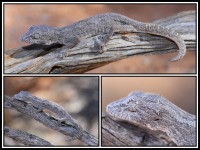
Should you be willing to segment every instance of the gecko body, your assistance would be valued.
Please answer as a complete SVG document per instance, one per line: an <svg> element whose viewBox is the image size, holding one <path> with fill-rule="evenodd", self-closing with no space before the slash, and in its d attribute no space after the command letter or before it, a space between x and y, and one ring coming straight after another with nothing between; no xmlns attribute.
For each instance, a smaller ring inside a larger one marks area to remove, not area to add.
<svg viewBox="0 0 200 150"><path fill-rule="evenodd" d="M15 95L14 96L15 99L22 101L28 104L30 103L31 104L37 108L38 108L38 112L40 112L46 109L54 113L59 117L57 118L55 118L59 121L59 125L61 126L63 122L64 123L71 126L75 127L77 129L76 132L75 134L74 132L74 137L71 137L66 140L73 140L78 138L83 134L83 130L81 126L65 111L64 108L55 103L51 101L49 101L42 99L37 98L33 96L28 92L24 91L21 91L21 92Z"/></svg>
<svg viewBox="0 0 200 150"><path fill-rule="evenodd" d="M65 52L67 57L67 50L72 48L77 45L80 41L82 39L95 36L94 41L95 49L101 53L106 52L105 45L109 41L111 36L115 33L124 33L137 32L146 33L150 34L157 35L168 38L176 43L179 49L179 54L170 60L172 61L177 61L181 59L185 55L186 51L186 46L183 40L178 33L174 31L164 27L154 24L140 22L119 14L113 13L105 13L103 14L99 14L85 19L67 26L63 27L51 27L43 25L35 26L30 27L28 31L22 36L21 40L29 43L36 44L43 44L47 45L56 44L62 44L61 52Z"/></svg>
<svg viewBox="0 0 200 150"><path fill-rule="evenodd" d="M128 96L121 99L113 102L107 105L106 111L108 115L117 120L121 121L125 121L148 129L152 131L162 131L166 133L170 137L172 141L178 145L183 146L187 146L196 145L196 117L186 112L170 102L165 98L157 94L140 92L141 91L136 91L128 95Z"/></svg>

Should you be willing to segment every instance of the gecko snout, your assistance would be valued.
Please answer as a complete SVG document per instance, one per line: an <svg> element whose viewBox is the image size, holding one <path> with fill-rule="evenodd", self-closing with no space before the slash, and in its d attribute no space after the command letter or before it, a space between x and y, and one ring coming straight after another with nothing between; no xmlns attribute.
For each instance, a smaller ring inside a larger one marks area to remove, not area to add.
<svg viewBox="0 0 200 150"><path fill-rule="evenodd" d="M30 36L29 36L25 34L21 36L21 40L22 42L31 43Z"/></svg>
<svg viewBox="0 0 200 150"><path fill-rule="evenodd" d="M21 38L22 43L23 42L27 42L27 40L25 39L27 39L25 35L22 35Z"/></svg>

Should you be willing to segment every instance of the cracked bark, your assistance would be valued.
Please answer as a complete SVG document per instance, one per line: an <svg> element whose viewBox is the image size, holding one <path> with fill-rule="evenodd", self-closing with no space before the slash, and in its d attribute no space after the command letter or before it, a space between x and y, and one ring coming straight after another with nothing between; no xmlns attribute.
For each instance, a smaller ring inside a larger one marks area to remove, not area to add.
<svg viewBox="0 0 200 150"><path fill-rule="evenodd" d="M52 144L45 140L34 135L23 131L12 129L8 127L5 126L4 129L4 134L9 137L16 141L18 141L18 142L23 144L27 146L53 146Z"/></svg>
<svg viewBox="0 0 200 150"><path fill-rule="evenodd" d="M115 121L105 114L103 114L102 121L102 146L148 146L176 146L176 144L168 138L168 136L163 132L159 132L161 131L155 132L147 131L146 129L136 126L132 124L126 123L128 122Z"/></svg>
<svg viewBox="0 0 200 150"><path fill-rule="evenodd" d="M64 125L62 122L62 125L58 126L60 124L58 120L52 116L42 111L43 112L38 112L39 108L38 108L34 105L30 103L30 105L28 102L28 104L23 101L17 100L12 97L6 96L4 96L4 108L13 109L26 115L36 120L46 126L63 134L69 136L73 136L74 132L74 127L72 126ZM98 139L94 136L90 134L86 131L83 131L83 135L77 139L85 143L87 145L93 146L97 146L98 144ZM18 134L18 136L20 137L16 138L16 133L15 136L8 136L11 138L20 142L22 141L23 137ZM32 138L32 142L30 142L31 139L30 139L28 145L31 144L31 145L33 144L36 146L41 145L41 143L34 142ZM6 128L4 128L4 131L6 131ZM23 143L26 141L21 142ZM21 134L22 135L26 134L24 133L25 134ZM42 143L42 144L46 144L44 143Z"/></svg>
<svg viewBox="0 0 200 150"><path fill-rule="evenodd" d="M176 52L177 48L176 44L166 38L148 34L142 33L137 33L119 34L113 34L113 36L106 46L107 51L102 54L100 54L91 49L94 43L93 38L89 38L81 40L80 43L73 48L68 51L68 57L61 60L60 58L56 57L55 53L61 45L56 45L51 51L47 51L43 50L41 45L34 44L27 47L21 47L8 50L5 51L5 73L83 73L88 71L105 65L118 60L127 58L135 55L152 54L163 54L169 52ZM163 26L168 27L178 32L185 41L188 51L196 51L196 11L186 11L170 17L159 20L152 22Z"/></svg>

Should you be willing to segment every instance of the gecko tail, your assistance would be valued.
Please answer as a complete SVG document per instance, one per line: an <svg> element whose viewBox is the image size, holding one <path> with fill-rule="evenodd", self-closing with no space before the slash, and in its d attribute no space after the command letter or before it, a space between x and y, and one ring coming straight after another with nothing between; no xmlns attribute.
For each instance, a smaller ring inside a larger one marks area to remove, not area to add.
<svg viewBox="0 0 200 150"><path fill-rule="evenodd" d="M170 59L171 62L175 62L183 58L185 54L184 52L184 54L180 53L182 54L179 53L178 55ZM186 51L184 50L179 50L182 51Z"/></svg>
<svg viewBox="0 0 200 150"><path fill-rule="evenodd" d="M178 49L179 50L177 55L169 60L169 61L174 62L178 61L184 57L186 53L187 49L186 51L186 46L184 41L178 33L174 31L169 29L170 28L162 27L161 26L161 30L163 30L164 36L171 40L177 45ZM161 36L163 36L162 34Z"/></svg>
<svg viewBox="0 0 200 150"><path fill-rule="evenodd" d="M172 30L167 27L163 27L159 25L155 24L147 23L140 23L140 30L141 32L145 32L151 34L158 35L164 37L165 37L171 40L175 43L176 43L177 46L179 50L178 55L170 59L170 61L174 62L179 60L183 58L185 56L186 52L186 46L184 41L181 37L176 31Z"/></svg>
<svg viewBox="0 0 200 150"><path fill-rule="evenodd" d="M173 62L177 61L181 59L185 56L187 49L186 51L186 46L183 40L179 42L176 42L176 39L174 42L176 43L179 49L178 55L170 59L171 62Z"/></svg>

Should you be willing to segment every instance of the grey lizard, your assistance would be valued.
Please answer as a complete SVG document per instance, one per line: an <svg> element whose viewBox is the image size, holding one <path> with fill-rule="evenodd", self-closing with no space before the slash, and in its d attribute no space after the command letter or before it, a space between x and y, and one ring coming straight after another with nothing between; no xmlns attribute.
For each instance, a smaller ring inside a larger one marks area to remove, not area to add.
<svg viewBox="0 0 200 150"><path fill-rule="evenodd" d="M63 125L61 124L64 123L68 125L72 126L76 128L76 133L74 133L74 137L71 137L66 140L73 140L78 138L82 136L83 132L83 130L81 126L64 110L64 108L55 103L51 101L43 100L45 99L40 99L36 97L31 95L29 92L25 91L21 91L21 92L15 95L14 96L15 99L26 102L26 103L30 103L36 107L37 109L38 107L38 112L45 110L45 109L55 113L60 118L55 118L59 121L59 125Z"/></svg>
<svg viewBox="0 0 200 150"><path fill-rule="evenodd" d="M128 96L121 99L113 102L107 105L106 111L109 116L114 119L120 121L125 121L152 131L162 131L166 133L171 139L175 143L180 146L196 146L196 117L193 115L186 112L170 102L165 98L160 95L152 93L147 93L136 91L129 94Z"/></svg>
<svg viewBox="0 0 200 150"><path fill-rule="evenodd" d="M42 44L51 46L51 44L63 44L63 47L60 48L60 57L62 58L67 56L67 50L72 48L78 44L80 40L85 38L95 36L94 41L94 46L96 50L102 53L106 51L105 46L110 39L111 36L115 33L125 33L136 32L147 33L162 36L167 38L173 41L178 45L179 51L178 55L170 59L170 61L177 61L181 59L185 55L186 51L186 46L183 40L178 33L174 31L164 27L154 24L140 22L119 14L111 13L106 13L102 14L99 14L80 21L64 27L51 27L43 25L31 26L27 32L22 36L21 40L29 43L36 44Z"/></svg>

